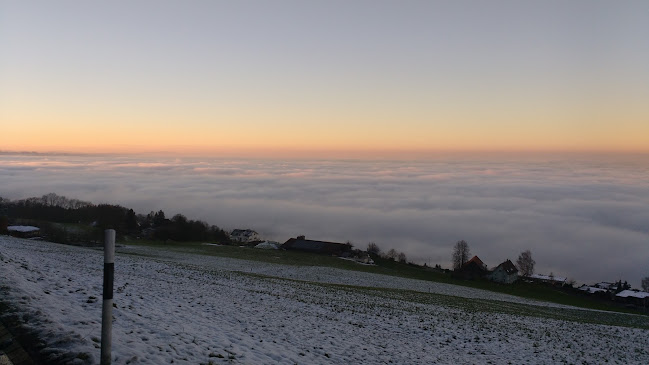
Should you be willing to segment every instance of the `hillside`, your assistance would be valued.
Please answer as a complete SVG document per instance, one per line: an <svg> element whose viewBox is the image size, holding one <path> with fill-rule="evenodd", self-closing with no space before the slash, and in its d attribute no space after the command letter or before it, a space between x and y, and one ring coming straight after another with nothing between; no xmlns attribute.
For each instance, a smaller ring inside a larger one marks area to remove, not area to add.
<svg viewBox="0 0 649 365"><path fill-rule="evenodd" d="M450 363L602 363L649 363L649 317L587 310L454 285L338 268L280 264L141 246L127 246L119 249L116 260L113 356L114 363L246 363ZM67 362L96 363L99 355L102 272L102 252L98 250L0 236L0 300L14 310L2 315L22 319L27 327L42 338L48 363Z"/></svg>

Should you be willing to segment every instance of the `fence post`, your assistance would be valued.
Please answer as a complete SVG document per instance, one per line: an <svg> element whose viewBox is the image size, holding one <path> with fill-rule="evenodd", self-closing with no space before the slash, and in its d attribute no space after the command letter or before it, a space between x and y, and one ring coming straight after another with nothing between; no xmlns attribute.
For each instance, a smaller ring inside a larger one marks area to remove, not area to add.
<svg viewBox="0 0 649 365"><path fill-rule="evenodd" d="M101 354L100 365L111 365L112 319L113 293L114 265L115 237L116 231L112 229L105 230L104 245L104 266L103 289L102 321L101 338Z"/></svg>

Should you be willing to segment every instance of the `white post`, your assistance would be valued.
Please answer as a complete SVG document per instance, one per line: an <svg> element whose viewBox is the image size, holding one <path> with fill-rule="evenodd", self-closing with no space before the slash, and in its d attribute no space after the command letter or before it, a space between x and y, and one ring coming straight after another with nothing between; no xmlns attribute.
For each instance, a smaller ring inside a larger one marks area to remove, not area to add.
<svg viewBox="0 0 649 365"><path fill-rule="evenodd" d="M101 339L101 346L100 365L111 365L111 346L113 292L114 266L115 237L116 231L112 229L105 230L104 251L104 267L103 290L102 322Z"/></svg>

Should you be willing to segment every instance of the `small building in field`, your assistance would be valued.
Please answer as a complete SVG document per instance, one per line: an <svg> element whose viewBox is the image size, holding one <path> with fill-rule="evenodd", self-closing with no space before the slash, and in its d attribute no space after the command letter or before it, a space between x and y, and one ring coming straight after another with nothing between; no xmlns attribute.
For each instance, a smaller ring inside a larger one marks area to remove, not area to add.
<svg viewBox="0 0 649 365"><path fill-rule="evenodd" d="M300 236L287 240L281 247L287 250L296 250L308 252L340 256L347 252L351 251L352 247L350 244L344 243L339 243L306 239L305 236Z"/></svg>
<svg viewBox="0 0 649 365"><path fill-rule="evenodd" d="M343 252L340 256L340 258L353 261L359 263L368 265L372 265L375 263L371 257L368 252L356 249L357 250L352 250Z"/></svg>
<svg viewBox="0 0 649 365"><path fill-rule="evenodd" d="M641 308L645 308L649 307L649 292L647 292L636 290L623 290L615 295L615 300L623 303L627 303L629 305Z"/></svg>
<svg viewBox="0 0 649 365"><path fill-rule="evenodd" d="M489 272L486 265L480 260L478 256L474 256L474 257L465 263L458 269L454 270L452 276L464 279L473 280L485 277Z"/></svg>
<svg viewBox="0 0 649 365"><path fill-rule="evenodd" d="M555 276L553 275L533 274L525 278L538 282L549 284L555 286L563 286L566 282L567 278L565 277Z"/></svg>
<svg viewBox="0 0 649 365"><path fill-rule="evenodd" d="M488 279L495 282L507 284L510 284L514 282L518 279L518 271L514 264L508 259L500 264L490 272L487 276Z"/></svg>
<svg viewBox="0 0 649 365"><path fill-rule="evenodd" d="M278 242L270 241L263 241L255 246L255 248L262 249L272 249L276 250L279 249L279 245L280 246Z"/></svg>
<svg viewBox="0 0 649 365"><path fill-rule="evenodd" d="M359 252L358 254L353 257L355 261L365 264L372 265L375 263L369 254L370 253L364 252Z"/></svg>
<svg viewBox="0 0 649 365"><path fill-rule="evenodd" d="M40 227L29 226L15 225L13 226L7 226L7 230L11 236L23 238L29 238L36 237L40 235Z"/></svg>
<svg viewBox="0 0 649 365"><path fill-rule="evenodd" d="M234 229L230 234L231 240L238 242L251 242L260 241L260 236L256 231L248 229Z"/></svg>
<svg viewBox="0 0 649 365"><path fill-rule="evenodd" d="M578 290L579 290L589 294L601 293L604 294L608 292L608 290L597 286L589 286L585 284L578 288Z"/></svg>
<svg viewBox="0 0 649 365"><path fill-rule="evenodd" d="M594 285L597 289L598 288L608 291L615 291L617 287L617 285L616 283L606 282L600 282Z"/></svg>

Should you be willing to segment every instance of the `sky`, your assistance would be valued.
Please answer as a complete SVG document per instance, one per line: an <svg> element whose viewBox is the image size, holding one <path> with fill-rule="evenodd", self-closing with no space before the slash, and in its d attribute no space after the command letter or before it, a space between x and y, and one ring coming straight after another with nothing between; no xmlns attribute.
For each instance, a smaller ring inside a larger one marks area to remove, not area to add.
<svg viewBox="0 0 649 365"><path fill-rule="evenodd" d="M122 204L142 213L160 209L228 228L254 228L267 238L282 241L302 233L315 239L355 242L362 247L369 241L405 252L411 258L432 264L449 262L451 244L462 238L491 266L531 248L541 270L585 281L627 279L634 283L646 275L649 160L649 1L291 1L10 1L0 0L0 196L16 199L53 193L96 202Z"/></svg>
<svg viewBox="0 0 649 365"><path fill-rule="evenodd" d="M166 153L219 156L352 157L415 155L436 151L570 151L649 152L649 19L649 3L645 1L340 1L64 1L0 1L0 151Z"/></svg>
<svg viewBox="0 0 649 365"><path fill-rule="evenodd" d="M256 230L262 238L282 242L301 234L311 239L338 242L352 241L356 248L364 249L373 241L384 251L394 248L413 262L450 268L453 245L460 239L468 242L472 255L477 255L491 268L508 259L515 261L522 251L531 250L537 273L567 277L581 283L624 280L639 289L641 278L649 276L649 225L649 158L645 155L586 155L569 159L557 154L526 156L508 154L504 157L452 154L433 159L414 160L312 159L190 158L123 155L32 155L0 153L0 197L14 200L41 196L51 192L95 203L119 204L144 214L162 209L169 218L178 213L227 229L248 228Z"/></svg>

